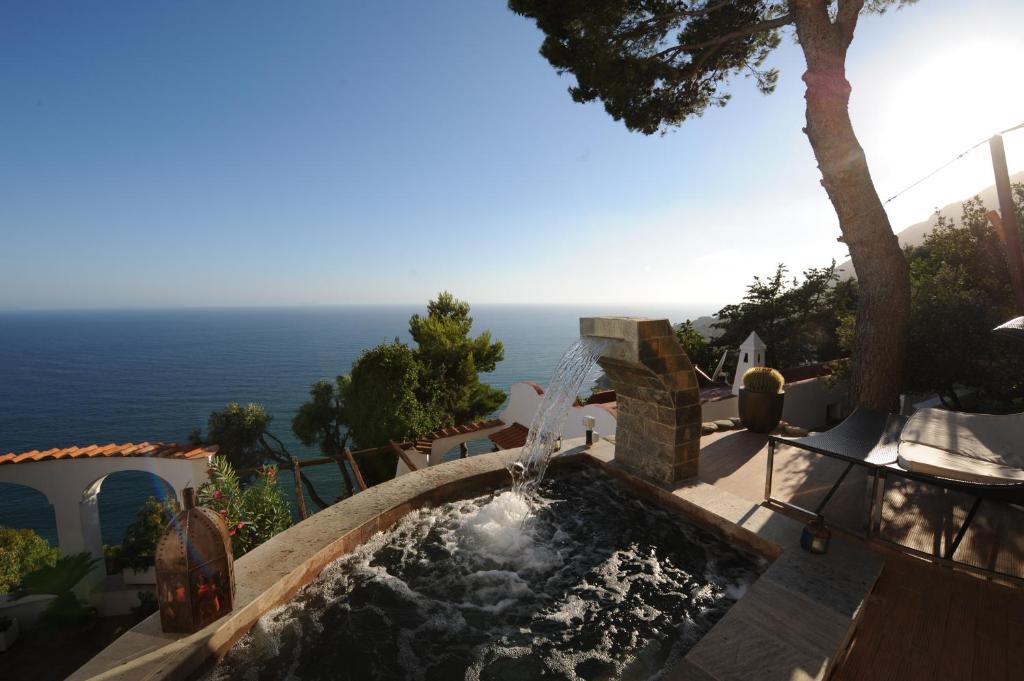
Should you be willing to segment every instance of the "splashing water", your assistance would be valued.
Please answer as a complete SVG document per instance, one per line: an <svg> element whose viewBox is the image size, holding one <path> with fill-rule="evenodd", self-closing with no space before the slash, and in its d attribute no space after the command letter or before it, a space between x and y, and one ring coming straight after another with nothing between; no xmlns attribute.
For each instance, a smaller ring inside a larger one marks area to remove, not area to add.
<svg viewBox="0 0 1024 681"><path fill-rule="evenodd" d="M530 511L526 498L505 491L415 511L330 565L287 604L265 614L204 681L326 681L402 679L421 681L517 681L540 678L558 681L659 679L713 626L766 566L663 509L650 506L593 471L550 476L540 485L538 501Z"/></svg>
<svg viewBox="0 0 1024 681"><path fill-rule="evenodd" d="M519 458L508 466L513 482L513 492L525 496L531 494L543 479L550 458L558 446L562 430L570 408L578 396L583 384L597 360L607 346L608 340L584 336L571 345L562 357L553 374L536 413L531 423L526 442L521 451Z"/></svg>

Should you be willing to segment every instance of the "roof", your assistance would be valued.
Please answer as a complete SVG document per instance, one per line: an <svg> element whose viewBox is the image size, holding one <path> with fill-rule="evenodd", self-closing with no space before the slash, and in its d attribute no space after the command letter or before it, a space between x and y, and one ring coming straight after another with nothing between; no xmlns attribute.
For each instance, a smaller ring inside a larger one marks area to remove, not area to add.
<svg viewBox="0 0 1024 681"><path fill-rule="evenodd" d="M509 449L521 447L525 445L529 429L516 421L510 426L490 435L489 439L495 443L501 449Z"/></svg>
<svg viewBox="0 0 1024 681"><path fill-rule="evenodd" d="M780 372L787 383L793 383L805 380L817 378L833 374L833 368L831 362L823 362L782 369Z"/></svg>
<svg viewBox="0 0 1024 681"><path fill-rule="evenodd" d="M545 391L543 387L539 384L535 382L531 381L521 381L521 383L528 385L533 388L535 392L539 395L544 395Z"/></svg>
<svg viewBox="0 0 1024 681"><path fill-rule="evenodd" d="M764 342L758 335L756 331L752 331L748 337L743 342L740 346L740 349L758 349L763 350L767 348Z"/></svg>
<svg viewBox="0 0 1024 681"><path fill-rule="evenodd" d="M460 435L469 434L488 429L503 426L504 422L499 419L490 419L468 424L443 428L427 434L417 439L414 445L415 449L422 453L430 453L434 441L438 439Z"/></svg>
<svg viewBox="0 0 1024 681"><path fill-rule="evenodd" d="M0 455L0 465L38 461L95 458L126 457L139 457L177 459L191 459L213 456L218 450L217 445L207 446L179 445L172 443L155 443L143 442L136 444L132 443L99 445L94 444L83 447L75 446L45 450L34 450L21 453L8 452Z"/></svg>

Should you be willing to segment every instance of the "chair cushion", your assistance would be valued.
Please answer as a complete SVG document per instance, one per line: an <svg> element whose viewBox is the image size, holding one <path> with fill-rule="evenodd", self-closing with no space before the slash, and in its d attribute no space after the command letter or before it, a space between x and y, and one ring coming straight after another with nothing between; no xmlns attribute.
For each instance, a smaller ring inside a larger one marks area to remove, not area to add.
<svg viewBox="0 0 1024 681"><path fill-rule="evenodd" d="M900 465L909 471L982 484L1024 483L1024 414L1006 415L970 414L934 409L926 409L913 414L901 432L898 461Z"/></svg>

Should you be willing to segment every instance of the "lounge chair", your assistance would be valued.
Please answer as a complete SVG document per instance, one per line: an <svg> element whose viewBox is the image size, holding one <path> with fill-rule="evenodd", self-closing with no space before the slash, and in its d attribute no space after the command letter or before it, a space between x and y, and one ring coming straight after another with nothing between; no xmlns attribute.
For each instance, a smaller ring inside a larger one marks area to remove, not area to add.
<svg viewBox="0 0 1024 681"><path fill-rule="evenodd" d="M1024 502L1024 414L1001 415L971 414L933 409L925 409L917 412L908 420L899 437L897 461L879 474L883 488L888 473L974 496L974 500L953 541L947 546L942 558L951 561L983 501L990 500L1018 504Z"/></svg>
<svg viewBox="0 0 1024 681"><path fill-rule="evenodd" d="M821 518L826 506L853 467L860 466L867 469L872 483L872 501L869 505L866 536L870 538L874 523L873 513L878 490L879 472L886 467L896 463L898 455L897 448L902 427L906 421L906 417L877 410L858 408L845 420L830 430L800 438L789 439L774 435L769 436L768 462L765 489L765 500L775 505L792 509ZM848 464L815 508L809 509L772 497L772 482L775 451L779 443L843 461Z"/></svg>

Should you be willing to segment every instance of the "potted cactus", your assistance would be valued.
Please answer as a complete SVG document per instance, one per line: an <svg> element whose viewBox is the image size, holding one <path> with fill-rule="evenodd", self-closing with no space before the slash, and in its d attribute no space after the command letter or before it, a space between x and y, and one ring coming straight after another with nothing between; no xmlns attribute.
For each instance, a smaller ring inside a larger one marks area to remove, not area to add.
<svg viewBox="0 0 1024 681"><path fill-rule="evenodd" d="M784 378L777 370L767 367L752 367L745 372L742 379L743 385L739 391L738 411L741 423L747 430L758 433L768 433L775 429L781 419L784 401Z"/></svg>

